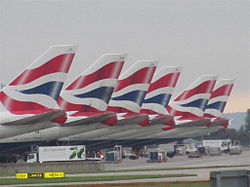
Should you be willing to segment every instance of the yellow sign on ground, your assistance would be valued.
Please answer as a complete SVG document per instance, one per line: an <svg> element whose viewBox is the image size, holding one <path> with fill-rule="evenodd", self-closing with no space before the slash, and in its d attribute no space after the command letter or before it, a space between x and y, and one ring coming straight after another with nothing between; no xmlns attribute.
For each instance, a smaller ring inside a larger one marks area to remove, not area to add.
<svg viewBox="0 0 250 187"><path fill-rule="evenodd" d="M64 178L65 175L64 172L46 172L42 173L16 173L16 178L19 179L37 178Z"/></svg>
<svg viewBox="0 0 250 187"><path fill-rule="evenodd" d="M43 178L43 173L28 173L28 178Z"/></svg>
<svg viewBox="0 0 250 187"><path fill-rule="evenodd" d="M16 178L19 179L28 179L28 173L16 173Z"/></svg>
<svg viewBox="0 0 250 187"><path fill-rule="evenodd" d="M44 174L44 178L64 178L64 172L45 172Z"/></svg>

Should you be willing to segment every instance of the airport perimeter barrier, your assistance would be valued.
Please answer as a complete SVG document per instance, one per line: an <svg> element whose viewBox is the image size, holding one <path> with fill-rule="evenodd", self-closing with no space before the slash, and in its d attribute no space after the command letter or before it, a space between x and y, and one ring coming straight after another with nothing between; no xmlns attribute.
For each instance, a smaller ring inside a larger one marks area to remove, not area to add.
<svg viewBox="0 0 250 187"><path fill-rule="evenodd" d="M100 171L104 170L104 162L100 161L96 162L92 161L73 161L71 162L59 162L29 163L18 163L20 164L12 163L1 163L0 166L0 174L4 175L5 174L27 173L55 172L59 171L67 173L72 173L93 172Z"/></svg>
<svg viewBox="0 0 250 187"><path fill-rule="evenodd" d="M250 170L230 170L226 171L211 171L210 174L210 187L250 187Z"/></svg>

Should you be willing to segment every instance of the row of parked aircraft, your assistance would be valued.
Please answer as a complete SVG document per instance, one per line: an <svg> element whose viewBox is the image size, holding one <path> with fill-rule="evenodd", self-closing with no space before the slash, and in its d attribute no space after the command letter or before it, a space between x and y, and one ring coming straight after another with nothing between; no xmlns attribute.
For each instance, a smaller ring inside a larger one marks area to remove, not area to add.
<svg viewBox="0 0 250 187"><path fill-rule="evenodd" d="M0 92L0 108L1 112L0 127L0 143L4 144L9 143L56 141L84 142L94 145L107 145L112 142L121 144L138 145L143 145L176 139L199 136L228 126L229 120L221 117L234 83L233 79L222 79L217 81L217 76L211 75L203 75L192 83L180 94L175 99L171 99L181 72L181 67L173 66L167 66L157 67L157 61L151 60L145 60L137 61L120 76L127 54L106 54L102 56L69 85L63 86L74 57L77 46L53 46L48 49Z"/></svg>

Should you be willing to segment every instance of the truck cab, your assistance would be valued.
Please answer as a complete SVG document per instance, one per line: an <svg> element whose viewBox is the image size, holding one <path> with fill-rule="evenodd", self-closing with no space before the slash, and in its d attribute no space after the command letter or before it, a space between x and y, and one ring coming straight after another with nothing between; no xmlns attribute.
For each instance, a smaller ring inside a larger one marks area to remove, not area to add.
<svg viewBox="0 0 250 187"><path fill-rule="evenodd" d="M37 153L31 153L27 155L27 163L34 163L38 161L37 157Z"/></svg>

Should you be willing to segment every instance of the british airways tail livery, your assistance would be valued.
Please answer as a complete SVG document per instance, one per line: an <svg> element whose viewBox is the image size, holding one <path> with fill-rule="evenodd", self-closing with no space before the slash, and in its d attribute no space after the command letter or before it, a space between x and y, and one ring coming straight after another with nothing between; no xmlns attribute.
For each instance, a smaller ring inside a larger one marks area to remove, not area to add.
<svg viewBox="0 0 250 187"><path fill-rule="evenodd" d="M0 98L2 106L2 111L9 111L10 113L19 115L22 114L38 114L49 109L59 109L59 108L56 102L61 90L76 51L76 46L53 46L47 50L29 66L7 86L2 90L0 94Z"/></svg>
<svg viewBox="0 0 250 187"><path fill-rule="evenodd" d="M119 77L118 83L115 89L110 102L108 108L109 111L113 111L119 113L139 113L145 96L154 73L156 68L157 63L156 61L148 60L143 60L137 62L131 66L128 70Z"/></svg>
<svg viewBox="0 0 250 187"><path fill-rule="evenodd" d="M135 128L139 125L137 124L144 125L148 124L148 115L138 113L142 101L148 88L150 82L155 69L155 61L139 61L131 67L124 74L120 76L117 86L112 96L112 100L109 105L113 105L108 107L108 111L116 113L117 117L117 121L113 123L113 127L105 127L100 126L94 130L86 132L69 137L69 140L75 140L88 139L100 137L112 134L131 128L131 126ZM129 124L131 125L118 126L121 124ZM107 121L101 123L107 124L108 119ZM120 105L120 103L125 105Z"/></svg>
<svg viewBox="0 0 250 187"><path fill-rule="evenodd" d="M180 75L181 68L179 67L172 67L164 66L166 67L162 67L157 73L156 71L154 75L148 90L144 100L143 103L141 111L142 113L155 114L166 114L167 112L167 107L177 82Z"/></svg>
<svg viewBox="0 0 250 187"><path fill-rule="evenodd" d="M70 67L77 47L72 45L68 46L53 46L48 49L19 75L7 86L0 92L0 106L1 112L0 131L0 138L21 134L44 128L51 126L52 122L60 123L64 123L66 119L64 111L61 110L57 104L57 100ZM22 128L15 128L16 125L22 125Z"/></svg>
<svg viewBox="0 0 250 187"><path fill-rule="evenodd" d="M167 110L171 116L179 116L183 119L192 119L202 117L210 96L215 84L217 77L218 76L208 75L203 75L205 76L201 76L188 87L177 97L168 105Z"/></svg>
<svg viewBox="0 0 250 187"><path fill-rule="evenodd" d="M173 128L174 124L173 117L166 114L166 108L171 97L179 77L181 68L179 67L175 67L171 66L171 67L164 66L159 70L155 72L152 80L148 89L141 108L140 114L148 114L150 119L149 126L145 127L140 127L142 126L134 125L131 129L131 124L126 130L126 127L120 128L121 129L117 134L111 136L113 138L121 140L127 139L133 139L144 136L152 134L152 133L161 131L162 128L166 128L166 124L168 128ZM103 135L104 139L111 138L111 137L107 137L108 132L105 137ZM109 132L111 131L113 135L114 133L113 128Z"/></svg>
<svg viewBox="0 0 250 187"><path fill-rule="evenodd" d="M126 54L105 54L100 57L96 62L85 71L64 90L62 92L58 100L60 107L66 111L71 113L67 121L67 126L77 126L86 124L102 122L107 125L111 125L115 124L117 120L116 116L114 112L107 112L106 110L112 94L115 87L126 57Z"/></svg>
<svg viewBox="0 0 250 187"><path fill-rule="evenodd" d="M118 77L119 76L125 60L127 54L105 54L99 58L96 62L85 71L64 90L62 92L58 100L58 102L61 108L67 111L89 112L93 112L106 111L107 107L115 86L116 86Z"/></svg>
<svg viewBox="0 0 250 187"><path fill-rule="evenodd" d="M142 104L151 81L157 65L158 61L146 60L141 60L143 61L138 61L134 64L124 73L119 77L118 83L112 95L112 97L108 107L108 111L117 112L117 121L116 125L121 124L139 124L144 126L149 124L149 120L148 115L143 114L139 114Z"/></svg>
<svg viewBox="0 0 250 187"><path fill-rule="evenodd" d="M212 123L209 132L213 132L216 131L222 127L226 129L229 124L229 120L225 118L221 118L222 113L223 114L226 104L231 93L232 89L234 85L234 80L230 79L222 79L218 81L217 81L215 86L208 103L205 109L204 116L205 117L212 118Z"/></svg>
<svg viewBox="0 0 250 187"><path fill-rule="evenodd" d="M64 126L55 126L50 128L44 129L38 132L40 137L37 139L35 132L15 137L19 141L45 141L54 140L59 138L90 131L94 129L107 127L103 124L112 125L116 122L116 116L114 112L107 112L106 110L108 101L111 96L113 90L116 85L118 77L123 66L125 60L126 54L107 54L102 56L91 66L85 71L64 90L60 95L58 102L61 108L67 111L68 116ZM6 139L3 141L13 141L13 137L12 139ZM99 123L108 120L109 123Z"/></svg>
<svg viewBox="0 0 250 187"><path fill-rule="evenodd" d="M84 73L70 85L69 85L61 96L59 103L60 106L65 109L72 112L68 117L65 127L58 126L47 129L41 130L41 140L50 140L73 135L86 132L86 134L96 129L107 128L106 124L107 125L112 125L116 124L116 120L114 120L113 117L116 119L116 113L111 111L100 111L105 110L106 104L104 97L100 93L100 98L96 98L96 96L90 94L92 90L95 90L101 87L107 88L116 86L117 77L118 77L124 61L125 55L121 54L122 55L106 55L102 57L97 61L97 65L95 64L88 70ZM139 69L137 64L137 69L133 70L133 71L137 72L141 69L143 73L137 74L138 75L144 75L143 83L145 78L148 85L151 80L151 74L147 81L144 74L145 71L147 74L149 69L154 72L155 66L152 70L152 61L147 62L147 66L145 66L146 62L140 63ZM83 96L83 101L79 100L75 95L88 96L86 100ZM89 113L87 105L88 105L92 108ZM113 65L116 64L116 68L110 68L115 66ZM137 77L133 77L135 82L136 78ZM139 81L142 77L138 77ZM92 75L97 72L95 76ZM96 99L100 100L98 103ZM79 110L78 113L74 111ZM115 73L112 71L118 71ZM90 99L93 102L89 102ZM130 84L129 80L127 83ZM105 68L110 67L107 69Z"/></svg>
<svg viewBox="0 0 250 187"><path fill-rule="evenodd" d="M140 112L142 113L151 114L150 116L149 114L150 120L150 124L167 124L171 126L175 125L171 116L167 115L167 107L175 87L179 78L181 70L181 67L169 66L164 66L158 71L156 71L154 75L146 95L141 109Z"/></svg>
<svg viewBox="0 0 250 187"><path fill-rule="evenodd" d="M221 117L228 99L232 90L234 82L234 80L228 79L222 79L218 81L217 81L215 85L214 89L211 95L208 103L205 109L204 116L204 117L209 118L211 118L211 125L207 128L200 129L200 128L190 131L184 134L186 136L184 137L189 137L198 136L218 131L219 129L226 128L229 124L229 120Z"/></svg>
<svg viewBox="0 0 250 187"><path fill-rule="evenodd" d="M227 102L232 90L234 84L234 80L230 79L222 79L218 81L217 81L208 103L205 109L204 116L212 118L221 117L222 114L225 108Z"/></svg>
<svg viewBox="0 0 250 187"><path fill-rule="evenodd" d="M164 131L153 134L145 138L176 138L176 136L186 132L191 128L199 126L206 126L210 125L211 120L203 117L204 111L207 104L209 98L216 82L217 76L207 75L203 75L205 76L201 76L192 83L178 96L172 101L171 100L168 106L167 105L167 110L170 115L175 117L176 128L169 130L167 127Z"/></svg>

